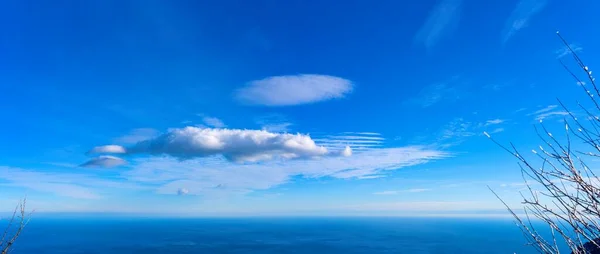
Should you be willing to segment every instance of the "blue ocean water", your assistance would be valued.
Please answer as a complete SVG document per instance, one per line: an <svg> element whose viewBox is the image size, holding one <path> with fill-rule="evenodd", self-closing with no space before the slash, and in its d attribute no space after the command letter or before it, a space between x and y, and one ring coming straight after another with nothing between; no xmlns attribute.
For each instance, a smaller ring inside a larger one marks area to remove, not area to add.
<svg viewBox="0 0 600 254"><path fill-rule="evenodd" d="M310 253L412 253L416 254L435 253L524 253L535 253L532 247L526 246L522 234L512 221L507 219L393 218L255 218L233 219L162 219L92 218L38 218L32 220L17 243L12 253L17 254L47 254L138 253Z"/></svg>

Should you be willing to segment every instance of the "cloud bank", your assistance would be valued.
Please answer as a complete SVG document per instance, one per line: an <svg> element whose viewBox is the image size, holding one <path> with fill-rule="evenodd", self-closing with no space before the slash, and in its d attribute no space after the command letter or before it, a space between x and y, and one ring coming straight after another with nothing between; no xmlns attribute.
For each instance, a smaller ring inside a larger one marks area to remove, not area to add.
<svg viewBox="0 0 600 254"><path fill-rule="evenodd" d="M242 103L253 105L274 106L286 106L313 103L332 99L343 98L352 91L353 85L351 81L338 77L325 75L307 74L300 75L278 76L270 77L260 80L251 81L246 86L239 89L235 92L235 98Z"/></svg>
<svg viewBox="0 0 600 254"><path fill-rule="evenodd" d="M269 161L247 164L232 163L221 157L217 156L198 158L182 161L172 157L158 157L136 158L132 163L131 170L124 172L124 176L130 181L142 184L159 185L156 193L165 194L178 194L180 189L187 189L189 195L223 195L223 193L240 194L258 190L264 190L287 183L295 177L299 177L311 179L326 177L345 179L371 179L385 176L388 172L445 158L452 156L445 152L414 146L415 147L391 148L382 148L357 152L347 157L336 157L328 156L312 160L290 160L283 163L279 161Z"/></svg>

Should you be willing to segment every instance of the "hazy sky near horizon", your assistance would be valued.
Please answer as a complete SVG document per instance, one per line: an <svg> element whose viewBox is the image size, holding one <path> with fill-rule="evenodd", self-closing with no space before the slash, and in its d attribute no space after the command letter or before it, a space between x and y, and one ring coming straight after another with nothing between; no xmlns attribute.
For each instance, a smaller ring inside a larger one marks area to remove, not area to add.
<svg viewBox="0 0 600 254"><path fill-rule="evenodd" d="M484 212L503 209L486 186L490 186L514 202L522 182L516 161L481 134L486 131L502 142L512 141L525 152L540 145L532 126L540 120L560 128L565 113L557 104L557 96L570 107L585 98L578 85L560 65L559 60L573 62L554 32L560 30L593 70L599 51L600 39L593 31L600 3L592 1L577 4L553 0L476 1L472 0L382 1L145 1L138 0L82 1L39 1L9 0L0 2L0 110L4 118L0 140L0 211L12 209L17 199L27 195L31 207L41 211L201 214L392 214Z"/></svg>

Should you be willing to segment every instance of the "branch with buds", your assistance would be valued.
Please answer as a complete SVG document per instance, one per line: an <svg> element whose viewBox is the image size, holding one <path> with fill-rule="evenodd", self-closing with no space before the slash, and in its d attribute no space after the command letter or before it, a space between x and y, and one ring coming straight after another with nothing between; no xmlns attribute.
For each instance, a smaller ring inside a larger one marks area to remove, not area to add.
<svg viewBox="0 0 600 254"><path fill-rule="evenodd" d="M509 146L502 145L487 133L483 132L489 139L516 158L526 185L526 191L521 192L524 215L519 215L502 200L497 193L490 189L494 194L506 207L513 216L528 242L532 246L540 253L556 254L560 253L559 242L563 242L574 254L587 254L600 253L600 180L584 161L591 157L600 157L600 118L596 115L600 113L600 104L596 99L600 94L592 73L561 35L557 32L558 37L572 55L579 69L583 71L590 85L586 86L584 82L561 61L560 63L584 90L593 105L591 110L578 103L579 108L586 114L587 121L579 120L559 99L559 104L568 114L564 120L564 132L565 140L560 140L547 129L542 121L535 129L537 135L541 140L543 144L538 150L531 150L534 159L542 165L534 166L534 160L525 158L515 147L511 142ZM539 220L548 227L551 233L551 237L544 237L531 220ZM578 142L585 150L575 150L572 142Z"/></svg>

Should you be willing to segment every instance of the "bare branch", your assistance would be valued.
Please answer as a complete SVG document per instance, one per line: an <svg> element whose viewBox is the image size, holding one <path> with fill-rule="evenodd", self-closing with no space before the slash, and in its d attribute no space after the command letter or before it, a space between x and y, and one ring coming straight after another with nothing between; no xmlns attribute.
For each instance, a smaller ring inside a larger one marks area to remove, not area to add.
<svg viewBox="0 0 600 254"><path fill-rule="evenodd" d="M564 243L572 253L581 254L600 253L600 180L596 175L594 171L590 169L580 156L600 157L600 116L600 104L596 98L600 96L600 90L597 86L590 70L562 36L558 33L559 38L569 51L580 69L584 72L594 91L587 89L581 79L561 61L560 63L571 76L580 83L588 98L593 103L593 111L578 103L589 121L587 125L582 121L559 100L559 104L569 114L564 120L564 142L554 135L541 123L534 128L543 145L537 150L531 150L535 154L534 159L526 159L511 142L508 148L501 144L490 136L486 134L492 141L517 159L527 191L521 194L524 216L519 216L492 190L493 194L499 199L513 216L524 234L527 241L532 246L540 253L559 254L560 242ZM534 225L531 220L538 220L547 225L551 234L551 239L546 239ZM533 166L537 163L541 163L540 167Z"/></svg>
<svg viewBox="0 0 600 254"><path fill-rule="evenodd" d="M22 199L16 207L12 215L9 220L8 224L4 231L0 240L0 254L7 254L10 250L19 236L20 236L23 230L28 223L32 212L28 213L26 211L26 199Z"/></svg>

